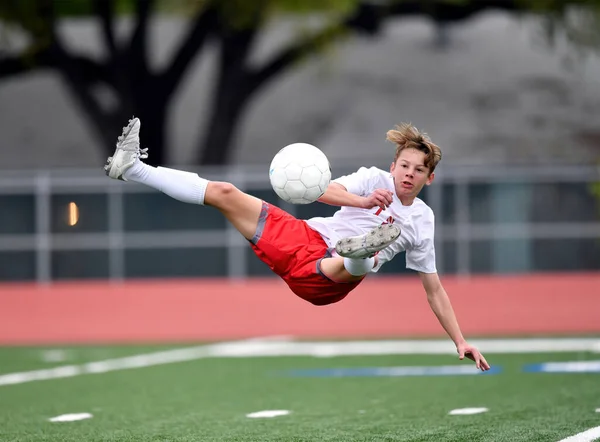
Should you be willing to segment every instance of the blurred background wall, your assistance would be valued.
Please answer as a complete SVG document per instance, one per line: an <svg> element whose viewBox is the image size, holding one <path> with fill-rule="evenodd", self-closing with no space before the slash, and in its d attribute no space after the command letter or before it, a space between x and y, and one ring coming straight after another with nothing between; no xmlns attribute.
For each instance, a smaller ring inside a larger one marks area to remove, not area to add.
<svg viewBox="0 0 600 442"><path fill-rule="evenodd" d="M433 185L421 196L436 212L438 267L442 273L456 275L594 271L600 270L600 128L600 67L597 2L555 2L546 8L535 2L361 2L349 1L319 2L266 1L253 6L242 2L8 2L0 8L4 28L0 58L0 281L50 281L54 280L216 276L238 278L270 275L268 268L256 259L245 242L215 211L183 204L142 186L113 182L104 176L102 167L128 117L135 115L142 118L142 144L150 149L151 162L197 171L210 179L227 180L264 199L280 204L268 185L267 166L273 155L284 145L298 141L316 144L329 156L335 177L352 171L362 165L388 168L393 153L384 133L401 121L411 121L442 147L444 157ZM331 214L336 209L325 205L281 206L302 218ZM402 256L383 267L382 274L407 274Z"/></svg>

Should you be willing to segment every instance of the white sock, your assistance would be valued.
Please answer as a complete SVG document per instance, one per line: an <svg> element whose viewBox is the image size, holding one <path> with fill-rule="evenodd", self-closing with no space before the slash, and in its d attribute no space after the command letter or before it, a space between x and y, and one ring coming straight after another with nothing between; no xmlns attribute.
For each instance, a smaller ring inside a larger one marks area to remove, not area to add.
<svg viewBox="0 0 600 442"><path fill-rule="evenodd" d="M126 180L141 183L156 189L180 201L188 203L203 205L206 189L209 181L200 177L194 173L161 167L156 167L150 166L138 160L122 175Z"/></svg>
<svg viewBox="0 0 600 442"><path fill-rule="evenodd" d="M373 268L375 264L375 257L373 257L362 259L350 258L344 257L344 267L351 275L356 276L361 276L366 274L370 272Z"/></svg>

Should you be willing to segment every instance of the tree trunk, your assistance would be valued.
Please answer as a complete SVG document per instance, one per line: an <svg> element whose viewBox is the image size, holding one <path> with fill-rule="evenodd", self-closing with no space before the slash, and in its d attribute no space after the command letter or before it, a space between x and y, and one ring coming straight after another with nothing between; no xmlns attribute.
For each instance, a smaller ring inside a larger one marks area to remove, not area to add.
<svg viewBox="0 0 600 442"><path fill-rule="evenodd" d="M139 110L133 115L141 119L140 144L140 148L148 148L149 157L143 161L146 163L155 166L164 165L167 159L166 154L170 146L166 145L166 105L154 102L151 106L147 105L143 101L134 107ZM127 124L127 119L125 119L123 125Z"/></svg>

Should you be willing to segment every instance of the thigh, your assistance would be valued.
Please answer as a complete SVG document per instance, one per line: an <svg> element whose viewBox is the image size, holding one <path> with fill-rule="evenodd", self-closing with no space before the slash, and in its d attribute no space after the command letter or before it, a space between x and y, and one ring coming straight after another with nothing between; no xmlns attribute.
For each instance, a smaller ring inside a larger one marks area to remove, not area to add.
<svg viewBox="0 0 600 442"><path fill-rule="evenodd" d="M249 238L255 254L277 274L282 277L287 274L298 264L298 260L310 250L314 248L311 244L312 237L311 232L304 221L299 220L281 209L266 202L262 202L262 208L257 227L252 238Z"/></svg>
<svg viewBox="0 0 600 442"><path fill-rule="evenodd" d="M301 266L297 266L290 274L283 278L293 292L301 298L315 305L326 305L338 302L343 299L362 282L363 279L352 281L332 281L322 270L321 263L329 258L325 257L315 261L307 263Z"/></svg>
<svg viewBox="0 0 600 442"><path fill-rule="evenodd" d="M220 211L227 219L246 239L251 240L254 236L258 226L263 204L262 200L239 190L231 183L211 181L208 184L205 195L205 205L214 207Z"/></svg>

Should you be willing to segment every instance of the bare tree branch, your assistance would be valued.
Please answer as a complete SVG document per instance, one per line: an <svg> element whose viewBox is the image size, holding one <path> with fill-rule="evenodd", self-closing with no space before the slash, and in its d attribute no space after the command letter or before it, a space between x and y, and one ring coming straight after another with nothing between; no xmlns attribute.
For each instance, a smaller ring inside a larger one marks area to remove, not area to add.
<svg viewBox="0 0 600 442"><path fill-rule="evenodd" d="M221 50L220 65L221 73L219 77L219 81L226 84L231 83L231 81L239 82L246 81L249 70L247 66L247 62L255 39L258 32L258 28L250 28L242 30L224 33L221 42L222 46Z"/></svg>
<svg viewBox="0 0 600 442"><path fill-rule="evenodd" d="M147 32L150 13L154 0L137 0L137 23L130 44L130 59L133 63L131 64L136 75L142 72L146 72L148 68L147 57Z"/></svg>
<svg viewBox="0 0 600 442"><path fill-rule="evenodd" d="M270 79L301 60L332 44L339 38L351 31L365 32L369 34L375 34L379 29L380 23L388 16L428 15L431 19L444 21L461 20L486 9L495 8L510 10L518 10L520 5L518 0L492 0L464 5L441 1L422 2L424 1L408 1L385 3L360 3L353 15L327 27L316 33L295 43L272 58L270 62L254 73L250 83L252 90L258 89Z"/></svg>
<svg viewBox="0 0 600 442"><path fill-rule="evenodd" d="M32 60L32 57L18 56L14 57L3 57L0 61L0 78L9 78L26 72L31 71L39 67L41 65L35 61L37 60Z"/></svg>
<svg viewBox="0 0 600 442"><path fill-rule="evenodd" d="M47 32L52 38L56 32L55 24L56 20L56 16L54 8L53 0L42 0L37 5L38 9L39 17L43 19L43 26L34 26L35 31L32 32L32 34L39 38L41 36L43 39ZM40 33L36 35L37 31Z"/></svg>
<svg viewBox="0 0 600 442"><path fill-rule="evenodd" d="M110 58L114 63L117 55L117 49L114 35L113 26L114 7L113 0L94 0L94 8L99 16L102 32L102 36Z"/></svg>
<svg viewBox="0 0 600 442"><path fill-rule="evenodd" d="M50 60L67 81L70 88L78 95L78 100L82 102L85 106L89 106L90 112L100 117L101 115L100 105L95 101L91 93L91 87L100 81L100 77L105 78L105 68L91 60L81 57L71 55L66 49L59 36L57 35L53 44L47 52Z"/></svg>
<svg viewBox="0 0 600 442"><path fill-rule="evenodd" d="M311 55L315 54L318 50L322 49L347 33L347 29L340 23L329 26L312 35L302 39L274 56L270 61L261 68L252 73L249 80L249 86L252 92L256 90L265 84L272 78L293 65L297 62Z"/></svg>
<svg viewBox="0 0 600 442"><path fill-rule="evenodd" d="M53 48L54 57L56 58L58 70L62 77L65 85L71 96L80 109L83 116L87 118L90 128L95 132L98 139L103 141L102 145L110 151L111 141L109 136L114 126L114 116L108 111L103 109L99 102L94 96L92 90L93 86L82 72L76 58L70 56L58 42Z"/></svg>
<svg viewBox="0 0 600 442"><path fill-rule="evenodd" d="M0 58L0 78L7 78L40 68L47 68L60 69L60 62L56 57L54 51L49 48L35 52L25 51L19 55ZM83 56L69 55L70 64L78 71L80 76L89 84L94 84L100 82L105 82L112 85L112 79L106 67L89 58Z"/></svg>
<svg viewBox="0 0 600 442"><path fill-rule="evenodd" d="M161 79L165 93L172 94L179 85L181 79L193 59L201 49L209 34L217 17L216 12L213 8L209 7L200 11L193 21L193 25L186 36L182 38L182 42L177 50L176 50L171 62L162 74Z"/></svg>
<svg viewBox="0 0 600 442"><path fill-rule="evenodd" d="M408 1L392 2L389 6L389 15L396 15L404 16L415 15L422 15L427 16L436 21L445 22L452 22L464 20L482 11L493 9L498 9L508 11L521 11L527 9L526 3L522 0L489 0L477 2L465 2L465 3L445 1L440 0L425 2L418 0ZM570 0L570 3L575 3L580 0ZM544 2L540 2L540 6L544 4ZM552 2L545 2L549 4Z"/></svg>

